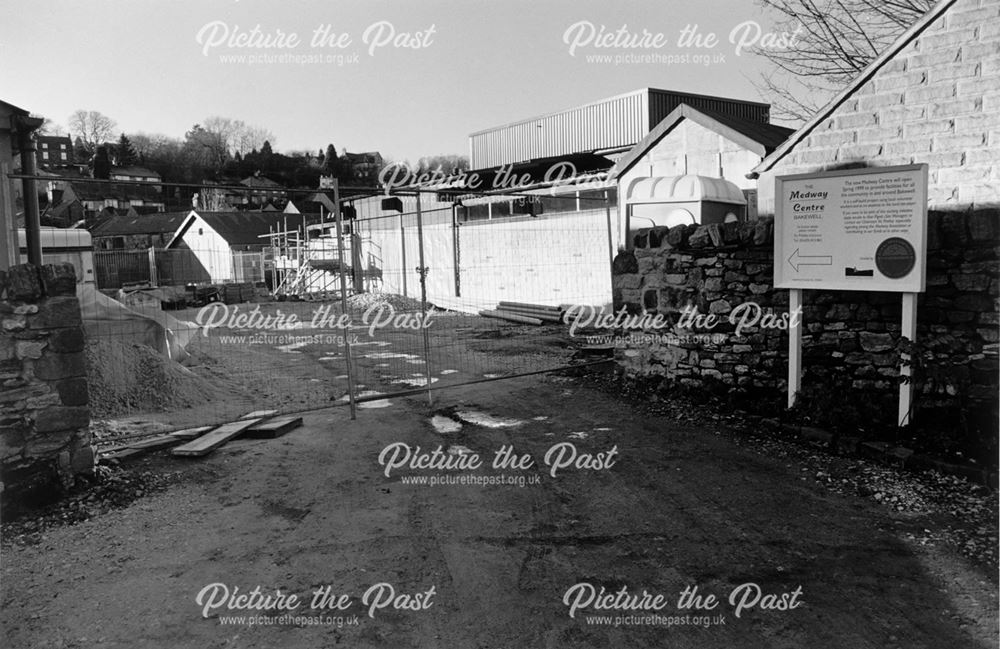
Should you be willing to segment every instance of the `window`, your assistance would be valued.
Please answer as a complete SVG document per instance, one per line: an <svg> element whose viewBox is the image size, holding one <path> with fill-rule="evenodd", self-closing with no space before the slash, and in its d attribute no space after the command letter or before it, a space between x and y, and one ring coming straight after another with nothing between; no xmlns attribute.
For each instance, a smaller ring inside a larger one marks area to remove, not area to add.
<svg viewBox="0 0 1000 649"><path fill-rule="evenodd" d="M43 151L42 154L42 156L44 160L48 160L49 158L49 154L47 151Z"/></svg>

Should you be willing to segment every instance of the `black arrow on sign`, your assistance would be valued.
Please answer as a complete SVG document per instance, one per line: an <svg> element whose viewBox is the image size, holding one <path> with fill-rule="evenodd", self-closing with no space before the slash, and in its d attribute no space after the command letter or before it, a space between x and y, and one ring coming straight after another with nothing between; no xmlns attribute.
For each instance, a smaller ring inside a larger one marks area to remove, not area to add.
<svg viewBox="0 0 1000 649"><path fill-rule="evenodd" d="M788 259L789 263L796 272L799 272L799 267L805 265L824 266L833 264L832 256L826 255L813 255L807 256L799 254L799 249L797 248Z"/></svg>

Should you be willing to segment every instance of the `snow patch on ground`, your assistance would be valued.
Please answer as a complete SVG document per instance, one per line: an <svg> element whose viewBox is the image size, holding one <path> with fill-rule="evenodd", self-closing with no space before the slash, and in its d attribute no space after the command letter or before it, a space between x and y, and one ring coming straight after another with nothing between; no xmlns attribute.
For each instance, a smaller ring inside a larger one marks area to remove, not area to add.
<svg viewBox="0 0 1000 649"><path fill-rule="evenodd" d="M447 417L440 415L435 415L431 420L431 424L439 434L448 434L460 431L462 427L461 423Z"/></svg>
<svg viewBox="0 0 1000 649"><path fill-rule="evenodd" d="M368 409L373 408L384 408L392 405L390 401L386 399L382 399L378 400L368 401L356 404L358 408L364 408ZM370 390L364 390L357 393L356 397L361 398L375 396L380 396L382 393ZM350 395L344 395L338 400L342 402L350 402Z"/></svg>
<svg viewBox="0 0 1000 649"><path fill-rule="evenodd" d="M496 417L489 414L477 411L458 411L454 414L460 419L468 423L488 428L509 428L519 426L526 423L520 420Z"/></svg>
<svg viewBox="0 0 1000 649"><path fill-rule="evenodd" d="M396 379L391 382L394 384L406 385L413 387L424 387L428 385L427 379L422 377L420 378L408 378ZM438 378L433 378L429 381L433 383L438 381Z"/></svg>

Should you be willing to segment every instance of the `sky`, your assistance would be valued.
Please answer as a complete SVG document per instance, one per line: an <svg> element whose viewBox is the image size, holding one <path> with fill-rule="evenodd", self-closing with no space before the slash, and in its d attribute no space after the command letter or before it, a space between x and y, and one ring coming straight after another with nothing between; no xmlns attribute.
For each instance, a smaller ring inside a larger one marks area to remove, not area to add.
<svg viewBox="0 0 1000 649"><path fill-rule="evenodd" d="M317 150L332 142L339 151L380 151L389 159L414 161L426 155L467 154L469 133L646 87L765 101L752 83L767 66L765 58L737 49L737 41L768 33L772 23L753 0L602 0L280 0L33 0L5 13L0 26L0 98L65 126L76 109L97 110L116 120L119 132L161 133L177 137L207 117L219 115L266 127L275 134L274 150ZM683 30L703 38L716 37L716 43L678 42ZM627 56L646 56L646 60L626 61Z"/></svg>

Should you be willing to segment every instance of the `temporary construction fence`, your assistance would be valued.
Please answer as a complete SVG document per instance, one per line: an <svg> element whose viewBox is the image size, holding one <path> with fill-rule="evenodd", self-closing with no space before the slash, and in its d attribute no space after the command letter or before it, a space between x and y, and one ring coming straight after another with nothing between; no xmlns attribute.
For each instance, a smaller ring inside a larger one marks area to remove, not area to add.
<svg viewBox="0 0 1000 649"><path fill-rule="evenodd" d="M278 246L269 235L258 250L213 252L196 246L134 250L93 250L94 274L80 275L80 299L87 338L85 352L92 413L99 426L162 430L221 423L260 409L289 413L341 405L356 408L389 407L395 399L464 385L563 369L595 361L579 358L580 338L574 338L562 316L572 307L597 310L611 303L611 258L616 246L614 197L603 192L565 197L470 194L454 197L420 189L342 197L336 185L323 193L335 209L317 224L296 216L298 235ZM210 269L227 265L233 272L218 291ZM310 277L293 288L294 276Z"/></svg>
<svg viewBox="0 0 1000 649"><path fill-rule="evenodd" d="M152 286L178 286L210 282L265 283L265 267L268 260L264 250L248 251L223 251L215 255L228 258L225 263L205 264L202 258L210 252L185 249L146 248L138 249L94 250L93 256L96 284L99 289L118 289L136 284L148 284ZM215 267L225 267L224 277L210 271Z"/></svg>

